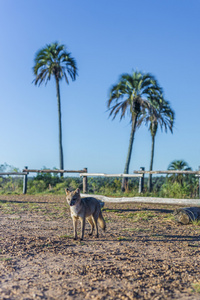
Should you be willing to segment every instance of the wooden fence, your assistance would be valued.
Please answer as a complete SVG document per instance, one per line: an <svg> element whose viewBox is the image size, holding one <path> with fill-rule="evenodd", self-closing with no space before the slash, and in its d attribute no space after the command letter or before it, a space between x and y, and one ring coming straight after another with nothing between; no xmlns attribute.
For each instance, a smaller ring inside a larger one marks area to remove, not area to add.
<svg viewBox="0 0 200 300"><path fill-rule="evenodd" d="M41 170L35 169L28 169L28 167L24 167L26 168L22 171L25 172L26 172L26 174L23 187L23 193L26 193L27 189L27 175L30 173L79 173L82 178L83 176L83 193L87 193L88 189L88 185L87 178L88 176L95 177L93 176L104 177L119 177L123 178L124 177L128 177L130 178L135 177L140 178L139 185L139 191L141 194L143 185L143 180L144 176L141 174L115 174L95 173L89 173L87 172L87 168L85 168L82 170L57 170L45 169Z"/></svg>
<svg viewBox="0 0 200 300"><path fill-rule="evenodd" d="M144 178L145 174L178 174L197 175L195 176L199 177L199 199L200 197L200 170L198 171L183 171L177 170L153 171L145 171L145 170L142 166L139 171L134 171L134 174L111 174L97 173L93 173L81 174L80 172L80 176L84 176L85 177L89 176L93 177L94 176L113 177L119 177L124 178L122 177L129 178L138 177L139 179L139 193L143 193L144 189ZM84 192L85 194L87 190L87 186Z"/></svg>
<svg viewBox="0 0 200 300"><path fill-rule="evenodd" d="M67 173L77 173L86 174L87 172L87 168L85 168L82 170L68 170L46 169L41 170L35 169L28 169L28 167L24 167L26 168L22 171L25 172L27 172L26 179L24 182L23 189L23 193L25 194L27 190L27 175L30 173L58 173L62 174ZM83 176L83 193L86 193L87 189L87 177Z"/></svg>
<svg viewBox="0 0 200 300"><path fill-rule="evenodd" d="M200 168L199 166L199 171L188 171L174 170L158 171L145 171L145 170L142 166L139 171L134 171L135 174L140 174L144 176L146 174L175 174L192 175L196 175L194 176L199 177L199 199L200 197Z"/></svg>
<svg viewBox="0 0 200 300"><path fill-rule="evenodd" d="M97 176L100 177L106 177L133 178L135 177L139 178L139 193L142 193L144 189L144 178L145 174L179 174L196 175L199 179L199 197L200 199L200 169L199 167L199 171L183 171L177 170L155 171L146 171L142 166L139 171L134 171L134 174L117 174L95 173L88 173L87 167L82 170L62 170L52 169L54 170L48 169L39 170L37 169L28 169L28 167L25 167L22 172L0 172L0 176L6 176L4 175L13 176L24 176L23 181L23 194L26 194L27 190L27 186L28 174L31 173L62 173L60 174L69 173L79 173L82 178L83 176L83 193L87 193L88 188L87 179L88 176L93 177Z"/></svg>
<svg viewBox="0 0 200 300"><path fill-rule="evenodd" d="M27 188L28 174L31 173L68 173L79 173L83 174L87 173L87 168L85 168L82 170L58 170L52 169L54 170L48 169L39 170L37 169L28 169L28 167L25 167L22 172L0 172L0 176L24 176L23 181L23 194L26 194L27 192ZM87 177L83 177L83 192L86 193L87 189Z"/></svg>
<svg viewBox="0 0 200 300"><path fill-rule="evenodd" d="M88 173L87 171L87 167L82 170L69 170L45 169L41 170L35 169L28 169L28 167L24 167L23 172L4 172L0 173L0 175L14 175L12 176L22 175L24 176L23 183L23 194L26 194L27 190L27 186L28 176L29 173L73 173L79 173L82 178L83 176L83 193L87 193L88 189L87 177L89 176L92 177L96 176L101 177L119 177L121 178L126 177L131 178L135 177L139 178L139 193L142 193L143 189L144 181L143 183L144 178L144 174L115 174L95 173Z"/></svg>

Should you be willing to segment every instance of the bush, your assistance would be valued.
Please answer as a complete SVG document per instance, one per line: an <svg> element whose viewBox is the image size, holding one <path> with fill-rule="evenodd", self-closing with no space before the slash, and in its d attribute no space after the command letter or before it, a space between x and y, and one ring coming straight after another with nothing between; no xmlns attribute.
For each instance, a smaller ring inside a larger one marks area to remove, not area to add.
<svg viewBox="0 0 200 300"><path fill-rule="evenodd" d="M42 180L30 180L32 181L28 181L27 188L29 194L34 194L44 192L46 188L46 183Z"/></svg>
<svg viewBox="0 0 200 300"><path fill-rule="evenodd" d="M20 194L22 193L23 183L23 179L20 177L14 177L8 176L10 177L0 177L0 193L3 194L12 194L10 193L16 194Z"/></svg>
<svg viewBox="0 0 200 300"><path fill-rule="evenodd" d="M175 183L165 183L161 188L160 195L161 197L176 198L189 198L191 195L191 186L186 183L183 183L183 185L177 182L173 182Z"/></svg>
<svg viewBox="0 0 200 300"><path fill-rule="evenodd" d="M58 174L53 174L53 175L50 173L39 173L34 179L35 182L39 181L43 181L45 185L45 189L50 188L51 190L51 187L55 187L57 183L58 183L62 182L62 178L60 178Z"/></svg>

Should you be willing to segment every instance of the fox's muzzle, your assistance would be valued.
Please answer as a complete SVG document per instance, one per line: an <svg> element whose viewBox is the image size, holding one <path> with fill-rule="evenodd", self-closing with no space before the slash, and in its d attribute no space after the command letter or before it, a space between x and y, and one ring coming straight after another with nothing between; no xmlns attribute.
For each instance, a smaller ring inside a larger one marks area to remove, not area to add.
<svg viewBox="0 0 200 300"><path fill-rule="evenodd" d="M74 206L76 202L76 201L73 200L69 202L71 203L68 205L73 206Z"/></svg>

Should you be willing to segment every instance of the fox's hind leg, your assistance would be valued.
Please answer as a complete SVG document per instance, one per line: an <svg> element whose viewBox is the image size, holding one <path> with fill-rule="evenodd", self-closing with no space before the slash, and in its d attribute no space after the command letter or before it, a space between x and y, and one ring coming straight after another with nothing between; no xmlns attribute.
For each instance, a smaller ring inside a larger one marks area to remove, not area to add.
<svg viewBox="0 0 200 300"><path fill-rule="evenodd" d="M99 237L98 230L98 226L97 222L98 218L98 214L99 213L95 212L92 217L93 221L96 231L96 237L98 238Z"/></svg>
<svg viewBox="0 0 200 300"><path fill-rule="evenodd" d="M99 215L98 220L100 226L103 230L104 232L106 228L106 224L101 211L100 211Z"/></svg>
<svg viewBox="0 0 200 300"><path fill-rule="evenodd" d="M94 223L92 217L91 216L87 218L87 219L91 226L91 230L89 234L91 236L92 236L94 228Z"/></svg>

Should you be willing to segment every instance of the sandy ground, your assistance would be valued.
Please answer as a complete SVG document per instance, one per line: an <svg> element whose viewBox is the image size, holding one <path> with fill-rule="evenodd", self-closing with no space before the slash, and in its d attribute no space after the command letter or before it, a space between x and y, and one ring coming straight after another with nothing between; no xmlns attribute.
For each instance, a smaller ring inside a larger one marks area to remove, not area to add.
<svg viewBox="0 0 200 300"><path fill-rule="evenodd" d="M174 222L172 212L178 206L159 204L121 203L105 203L103 211L107 226L105 234L100 228L100 238L88 237L89 225L86 226L85 239L74 241L72 236L73 232L72 222L64 196L34 196L30 195L8 196L0 195L0 299L116 299L200 299L200 224L180 225Z"/></svg>

